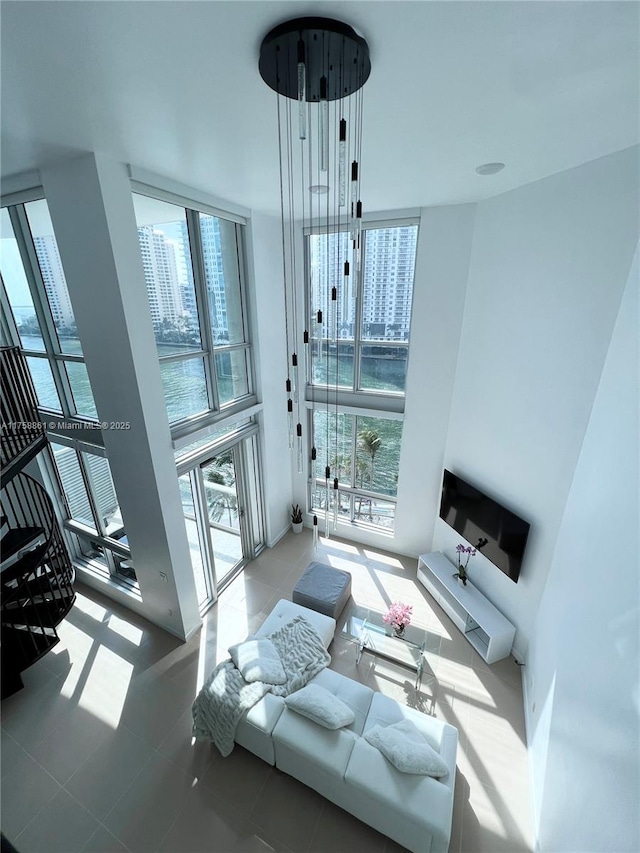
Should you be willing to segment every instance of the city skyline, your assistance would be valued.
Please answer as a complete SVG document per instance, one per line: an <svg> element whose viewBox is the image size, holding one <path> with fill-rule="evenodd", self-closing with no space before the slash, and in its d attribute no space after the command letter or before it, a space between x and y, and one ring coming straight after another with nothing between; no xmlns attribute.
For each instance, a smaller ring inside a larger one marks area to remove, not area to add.
<svg viewBox="0 0 640 853"><path fill-rule="evenodd" d="M418 226L410 225L397 228L367 229L364 256L364 282L361 314L363 339L407 341L410 324L414 261ZM184 337L198 335L198 316L186 220L153 225L145 224L137 228L152 321L156 330L164 323L181 330ZM338 315L339 338L353 338L355 323L354 263L348 233L344 231L343 246L340 255L350 260L352 272L348 279L342 275L342 262L338 263L337 234L331 234L328 248L325 235L312 235L310 242L311 309L312 315L327 302L327 295L331 287L336 286L339 294ZM209 295L211 325L216 343L223 343L229 332L229 323L220 222L215 216L200 216L206 284ZM76 328L73 310L55 238L52 234L34 236L34 244L57 331ZM19 325L36 314L14 240L3 238L2 243L2 263L11 281L10 299ZM322 332L323 337L330 337L326 317Z"/></svg>

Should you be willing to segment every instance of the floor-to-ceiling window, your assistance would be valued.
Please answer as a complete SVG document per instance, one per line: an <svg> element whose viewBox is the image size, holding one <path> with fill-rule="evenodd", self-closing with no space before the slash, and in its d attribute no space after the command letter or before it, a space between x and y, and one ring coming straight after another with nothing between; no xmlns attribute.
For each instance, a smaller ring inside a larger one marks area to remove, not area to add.
<svg viewBox="0 0 640 853"><path fill-rule="evenodd" d="M245 225L242 218L134 192L133 198L150 311L178 471L178 479L201 605L214 600L217 590L264 545L260 467L256 437L258 425L246 412L256 404L245 280ZM126 530L104 445L82 348L46 201L40 198L2 208L0 256L3 343L19 345L25 354L51 442L50 474L57 482L65 524L77 563L135 588L136 577Z"/></svg>
<svg viewBox="0 0 640 853"><path fill-rule="evenodd" d="M215 599L218 592L264 543L260 471L256 438L257 424L241 414L256 403L252 365L252 351L244 273L245 221L239 217L156 196L135 186L133 196L142 261L169 419L175 446L181 498L199 602L203 610Z"/></svg>
<svg viewBox="0 0 640 853"><path fill-rule="evenodd" d="M348 232L307 234L307 313L310 332L310 365L307 390L310 447L317 449L309 471L309 508L320 513L334 507L340 520L391 532L394 527L401 442L418 222L411 220L388 223L369 223L362 231L359 269ZM333 319L330 295L334 286L339 294ZM349 261L350 277L342 278L343 260ZM331 472L330 482L324 478L327 466ZM333 487L333 477L338 477L337 495Z"/></svg>
<svg viewBox="0 0 640 853"><path fill-rule="evenodd" d="M2 315L3 343L19 345L24 353L50 441L50 472L60 485L67 530L75 535L67 540L75 550L74 557L91 564L93 570L109 575L128 585L135 585L136 577L118 499L98 426L98 417L61 261L46 200L38 199L0 209L0 273L2 277Z"/></svg>
<svg viewBox="0 0 640 853"><path fill-rule="evenodd" d="M222 415L246 407L255 401L252 373L252 351L248 324L244 280L244 223L137 193L133 193L140 247L168 414L173 434L186 434Z"/></svg>

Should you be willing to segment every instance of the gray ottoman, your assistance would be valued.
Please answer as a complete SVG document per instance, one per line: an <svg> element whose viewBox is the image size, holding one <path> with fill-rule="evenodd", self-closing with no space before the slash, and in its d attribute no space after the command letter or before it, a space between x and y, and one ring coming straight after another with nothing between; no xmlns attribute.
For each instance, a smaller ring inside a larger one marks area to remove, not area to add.
<svg viewBox="0 0 640 853"><path fill-rule="evenodd" d="M350 597L351 593L351 576L349 572L332 568L322 563L312 562L303 573L293 589L292 598L293 602L333 618L337 619Z"/></svg>

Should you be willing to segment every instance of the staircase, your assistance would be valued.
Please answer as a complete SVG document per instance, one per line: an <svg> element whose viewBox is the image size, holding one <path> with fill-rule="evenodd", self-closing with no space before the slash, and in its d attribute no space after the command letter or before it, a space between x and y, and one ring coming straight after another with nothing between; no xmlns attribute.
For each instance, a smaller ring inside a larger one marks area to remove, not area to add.
<svg viewBox="0 0 640 853"><path fill-rule="evenodd" d="M21 673L59 642L56 628L72 607L76 596L72 587L74 572L51 501L45 489L37 480L23 472L24 467L48 445L45 432L38 420L36 395L23 356L18 347L0 349L2 376L2 429L0 437L2 468L0 594L2 681L2 699L23 687Z"/></svg>

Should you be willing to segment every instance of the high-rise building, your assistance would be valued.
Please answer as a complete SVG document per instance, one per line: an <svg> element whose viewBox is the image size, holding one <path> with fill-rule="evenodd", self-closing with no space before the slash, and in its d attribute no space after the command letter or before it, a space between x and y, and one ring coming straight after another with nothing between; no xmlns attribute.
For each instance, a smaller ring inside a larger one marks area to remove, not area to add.
<svg viewBox="0 0 640 853"><path fill-rule="evenodd" d="M175 322L184 315L184 310L181 287L187 280L186 262L182 248L178 241L168 239L162 231L149 226L143 226L138 229L139 240L152 318L155 327L165 320Z"/></svg>
<svg viewBox="0 0 640 853"><path fill-rule="evenodd" d="M366 230L364 274L363 331L367 337L403 340L408 340L411 312L411 289L413 285L413 270L416 247L417 229L413 225L392 229L384 228Z"/></svg>
<svg viewBox="0 0 640 853"><path fill-rule="evenodd" d="M220 234L220 222L218 218L213 216L200 216L200 223L202 238L202 245L205 268L206 281L211 312L211 322L217 340L224 339L228 334L228 324L221 235Z"/></svg>
<svg viewBox="0 0 640 853"><path fill-rule="evenodd" d="M34 242L40 269L56 327L58 328L75 326L75 320L58 250L53 234L41 236L34 236Z"/></svg>
<svg viewBox="0 0 640 853"><path fill-rule="evenodd" d="M366 230L363 269L362 333L366 339L408 340L412 301L413 271L417 234L415 224L396 228L370 228ZM340 298L338 306L338 325L340 337L349 338L354 335L355 321L355 294L353 290L356 286L355 268L348 245L349 234L344 233L339 258L337 252L339 241L338 235L330 235L329 240L323 237L310 240L311 268L314 308L324 308L330 288L337 287ZM351 260L351 275L347 278L343 277L342 257Z"/></svg>

